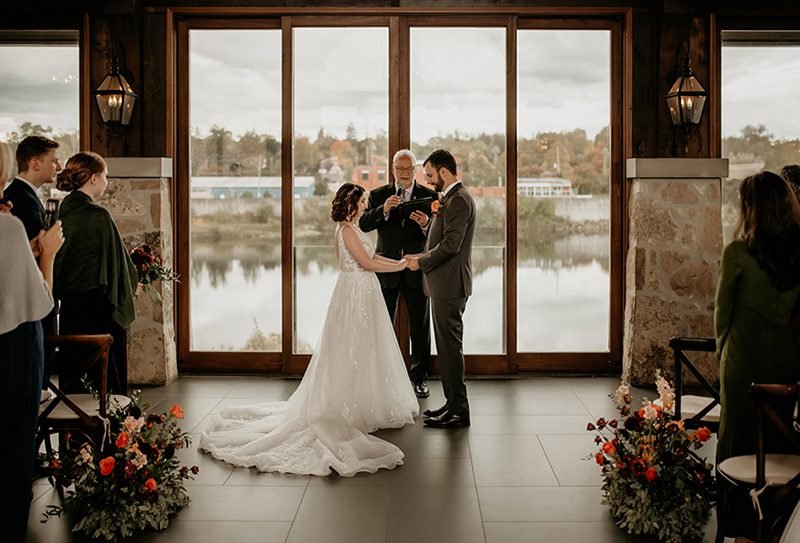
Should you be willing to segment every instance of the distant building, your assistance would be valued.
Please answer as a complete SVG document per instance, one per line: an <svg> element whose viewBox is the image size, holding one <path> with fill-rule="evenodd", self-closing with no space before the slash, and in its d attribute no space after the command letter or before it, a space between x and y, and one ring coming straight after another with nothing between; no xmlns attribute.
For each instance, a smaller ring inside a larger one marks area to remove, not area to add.
<svg viewBox="0 0 800 543"><path fill-rule="evenodd" d="M572 186L570 181L562 178L519 178L517 184L517 193L522 196L538 197L542 198L569 197L575 197L576 195L573 191Z"/></svg>
<svg viewBox="0 0 800 543"><path fill-rule="evenodd" d="M281 198L281 176L246 176L226 177L210 176L208 177L191 177L191 199L230 199L251 197L255 198L270 197ZM314 176L296 176L294 180L294 198L305 198L313 196L314 190Z"/></svg>

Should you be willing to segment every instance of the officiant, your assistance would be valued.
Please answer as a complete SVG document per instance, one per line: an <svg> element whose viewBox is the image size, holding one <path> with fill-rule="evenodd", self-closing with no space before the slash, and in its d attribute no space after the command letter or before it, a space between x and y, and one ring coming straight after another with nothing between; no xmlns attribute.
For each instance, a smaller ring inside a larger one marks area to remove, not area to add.
<svg viewBox="0 0 800 543"><path fill-rule="evenodd" d="M431 202L437 198L436 192L415 182L417 162L413 153L406 148L396 152L392 160L392 171L394 182L374 189L369 194L367 208L358 223L362 231L367 232L378 229L377 253L391 259L400 259L406 254L417 254L424 251ZM395 324L398 299L401 295L408 310L411 347L411 363L409 374L417 397L424 398L430 396L426 381L430 370L431 347L430 338L430 303L422 289L422 272L407 269L399 272L377 274L391 319Z"/></svg>

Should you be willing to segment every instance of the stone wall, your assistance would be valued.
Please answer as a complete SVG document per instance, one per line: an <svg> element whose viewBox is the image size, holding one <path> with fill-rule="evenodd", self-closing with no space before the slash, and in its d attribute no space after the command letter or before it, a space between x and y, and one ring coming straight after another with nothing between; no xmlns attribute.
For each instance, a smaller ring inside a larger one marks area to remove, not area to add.
<svg viewBox="0 0 800 543"><path fill-rule="evenodd" d="M109 187L98 203L109 209L129 249L142 244L147 244L161 256L165 266L174 269L171 208L170 203L171 160L159 158L108 158ZM131 326L128 344L128 382L136 384L168 384L178 377L177 367L173 307L173 284L159 282L151 285L157 294L151 295L141 291L135 300L136 319Z"/></svg>
<svg viewBox="0 0 800 543"><path fill-rule="evenodd" d="M656 369L660 368L665 375L673 375L673 354L667 343L671 336L714 337L713 320L714 300L722 246L720 178L727 176L727 159L629 159L626 170L631 182L629 209L629 248L626 266L626 291L623 351L623 378L638 386L652 384ZM718 360L711 354L692 357L702 373L713 381L718 380Z"/></svg>

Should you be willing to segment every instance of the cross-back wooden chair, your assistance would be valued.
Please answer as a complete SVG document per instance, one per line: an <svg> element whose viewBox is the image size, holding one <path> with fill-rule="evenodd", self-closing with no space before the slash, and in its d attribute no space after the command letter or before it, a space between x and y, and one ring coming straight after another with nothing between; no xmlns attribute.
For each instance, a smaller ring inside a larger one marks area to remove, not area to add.
<svg viewBox="0 0 800 543"><path fill-rule="evenodd" d="M719 420L721 411L719 390L707 380L688 356L687 352L716 352L716 342L714 338L671 337L669 343L674 355L675 416L679 419L683 419L687 428L697 428L704 426L716 433L719 427ZM700 395L684 394L683 369L688 370L698 381L707 395Z"/></svg>
<svg viewBox="0 0 800 543"><path fill-rule="evenodd" d="M114 402L123 408L132 402L127 396L108 394L108 360L113 337L107 334L95 335L54 335L45 337L45 352L50 353L46 360L44 383L53 398L40 404L36 450L44 443L48 453L52 453L51 434L59 434L59 444L64 444L64 436L67 432L83 436L82 440L87 440L97 448L101 448L109 402ZM97 390L95 394L89 393L81 384L81 378L99 369L99 382L95 383ZM83 388L84 392L72 393L76 388ZM53 377L58 374L57 384Z"/></svg>
<svg viewBox="0 0 800 543"><path fill-rule="evenodd" d="M724 460L717 467L718 473L735 486L749 490L758 518L756 542L768 542L795 508L800 484L800 428L798 424L796 408L800 399L800 385L774 384L752 384L751 395L755 401L757 412L757 441L756 454L732 457ZM765 435L769 425L783 438L785 450L779 453L767 451ZM721 541L719 529L716 541Z"/></svg>

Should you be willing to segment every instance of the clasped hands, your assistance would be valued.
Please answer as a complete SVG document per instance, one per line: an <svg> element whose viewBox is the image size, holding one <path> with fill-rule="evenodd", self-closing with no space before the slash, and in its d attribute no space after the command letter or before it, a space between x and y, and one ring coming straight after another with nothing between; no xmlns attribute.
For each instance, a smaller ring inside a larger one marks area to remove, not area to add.
<svg viewBox="0 0 800 543"><path fill-rule="evenodd" d="M423 255L420 253L416 254L412 254L404 255L404 259L407 265L407 269L415 271L420 269L419 258Z"/></svg>

